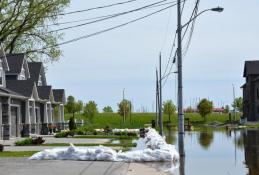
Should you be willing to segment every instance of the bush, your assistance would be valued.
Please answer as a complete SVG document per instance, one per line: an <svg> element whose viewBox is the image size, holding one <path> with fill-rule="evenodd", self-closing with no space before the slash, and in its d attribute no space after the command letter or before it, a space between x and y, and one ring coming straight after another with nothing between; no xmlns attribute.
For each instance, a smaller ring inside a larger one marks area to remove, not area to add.
<svg viewBox="0 0 259 175"><path fill-rule="evenodd" d="M55 134L56 139L57 138L65 138L69 136L73 136L72 137L76 134L75 133L74 131L63 131L59 133L58 133Z"/></svg>
<svg viewBox="0 0 259 175"><path fill-rule="evenodd" d="M46 141L41 137L36 137L32 138L26 138L22 140L18 141L15 142L15 145L18 146L34 145L39 145L44 143Z"/></svg>

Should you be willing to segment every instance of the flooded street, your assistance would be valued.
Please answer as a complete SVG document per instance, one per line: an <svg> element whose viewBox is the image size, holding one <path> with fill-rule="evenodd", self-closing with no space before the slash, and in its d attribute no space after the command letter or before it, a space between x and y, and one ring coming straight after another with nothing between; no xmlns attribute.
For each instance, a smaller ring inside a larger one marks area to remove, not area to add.
<svg viewBox="0 0 259 175"><path fill-rule="evenodd" d="M185 157L181 159L181 167L169 174L178 175L191 175L195 174L204 175L220 175L224 174L229 175L259 175L259 130L247 130L225 131L226 130L218 131L214 131L210 129L205 129L201 131L186 132L185 137ZM166 130L165 133L167 142L177 145L177 132L175 131Z"/></svg>

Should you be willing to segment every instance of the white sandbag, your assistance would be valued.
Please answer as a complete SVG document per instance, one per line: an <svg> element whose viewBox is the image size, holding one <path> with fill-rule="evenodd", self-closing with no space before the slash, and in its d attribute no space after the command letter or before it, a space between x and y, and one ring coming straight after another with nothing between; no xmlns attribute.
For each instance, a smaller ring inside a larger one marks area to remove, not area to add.
<svg viewBox="0 0 259 175"><path fill-rule="evenodd" d="M29 159L34 160L41 160L45 159L50 160L71 160L106 161L111 161L134 162L162 162L179 161L179 155L174 146L166 143L165 139L158 134L154 129L147 129L145 140L146 148L141 150L137 150L124 152L121 151L117 152L111 148L102 146L94 147L76 147L72 144L67 148L61 148L47 149L43 151L36 153Z"/></svg>

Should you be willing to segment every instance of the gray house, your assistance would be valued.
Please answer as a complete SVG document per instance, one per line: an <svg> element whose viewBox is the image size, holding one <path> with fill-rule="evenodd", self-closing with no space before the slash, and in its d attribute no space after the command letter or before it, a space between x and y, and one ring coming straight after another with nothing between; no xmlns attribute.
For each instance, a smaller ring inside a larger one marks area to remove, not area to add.
<svg viewBox="0 0 259 175"><path fill-rule="evenodd" d="M243 77L245 77L246 81L246 83L240 88L243 88L243 109L244 117L247 118L247 121L259 121L259 60L255 60L257 61L246 61L245 64Z"/></svg>
<svg viewBox="0 0 259 175"><path fill-rule="evenodd" d="M52 87L47 85L43 64L39 62L28 63L24 54L13 54L5 55L2 45L0 45L0 140L6 140L13 137L28 136L31 134L48 134L53 131L53 128L61 130L64 129L64 116L65 94L64 90L52 90Z"/></svg>

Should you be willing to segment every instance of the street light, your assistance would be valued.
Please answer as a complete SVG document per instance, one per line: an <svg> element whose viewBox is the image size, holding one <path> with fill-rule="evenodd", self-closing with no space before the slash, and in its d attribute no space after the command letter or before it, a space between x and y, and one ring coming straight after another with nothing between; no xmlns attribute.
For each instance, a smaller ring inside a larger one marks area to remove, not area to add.
<svg viewBox="0 0 259 175"><path fill-rule="evenodd" d="M178 125L179 128L178 133L179 138L178 140L178 144L180 156L184 156L185 155L184 146L184 120L183 101L183 84L182 75L183 77L182 71L183 67L182 64L182 29L188 25L188 24L194 20L199 16L204 13L208 11L221 12L224 10L222 7L218 7L209 9L207 9L199 13L187 22L186 24L182 25L182 12L181 14L182 9L181 4L181 0L177 0L177 22L178 46L177 50L178 66L177 64L178 70L178 115L179 122Z"/></svg>

